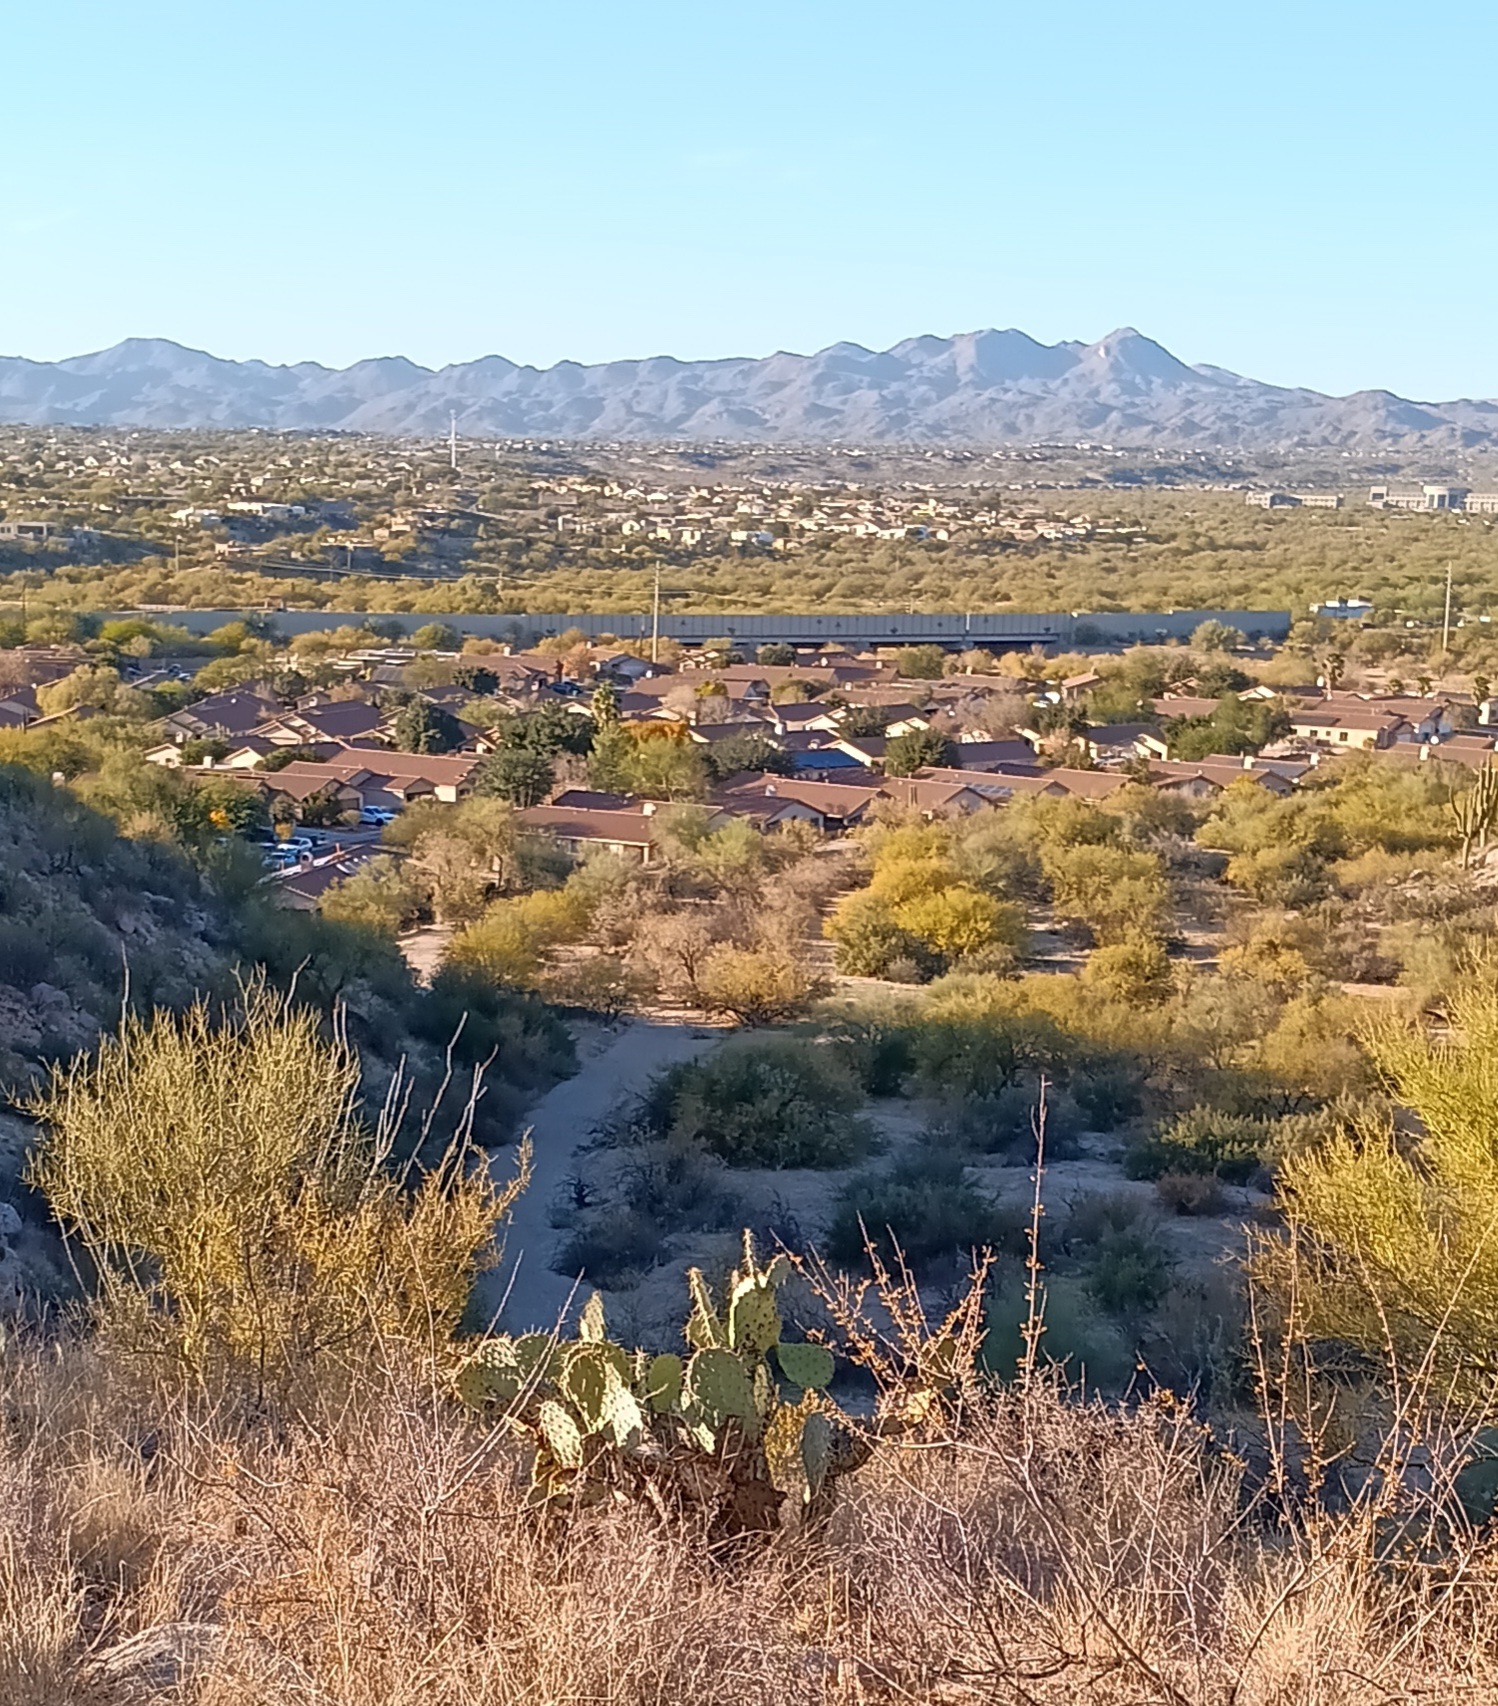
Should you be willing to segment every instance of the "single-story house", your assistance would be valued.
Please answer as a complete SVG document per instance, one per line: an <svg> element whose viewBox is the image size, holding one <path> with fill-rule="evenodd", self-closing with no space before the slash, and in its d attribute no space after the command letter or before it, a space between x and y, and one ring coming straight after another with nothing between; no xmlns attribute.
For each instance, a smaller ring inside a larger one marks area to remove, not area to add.
<svg viewBox="0 0 1498 1706"><path fill-rule="evenodd" d="M713 794L713 803L730 815L747 818L763 830L794 821L810 822L823 833L839 833L864 821L878 796L877 786L814 782L759 773L745 773L726 782Z"/></svg>
<svg viewBox="0 0 1498 1706"><path fill-rule="evenodd" d="M525 808L516 815L525 829L550 836L570 855L578 857L588 852L604 851L649 865L656 847L655 803L646 801L624 809L554 804Z"/></svg>
<svg viewBox="0 0 1498 1706"><path fill-rule="evenodd" d="M1302 739L1353 750L1369 750L1389 747L1401 738L1401 731L1409 726L1399 714L1364 707L1356 708L1345 704L1335 705L1323 701L1310 706L1289 711L1292 732Z"/></svg>

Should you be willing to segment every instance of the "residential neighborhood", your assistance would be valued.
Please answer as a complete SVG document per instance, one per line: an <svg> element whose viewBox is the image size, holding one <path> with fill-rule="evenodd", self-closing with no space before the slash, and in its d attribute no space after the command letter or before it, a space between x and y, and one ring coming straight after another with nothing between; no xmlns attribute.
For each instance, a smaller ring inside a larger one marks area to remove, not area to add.
<svg viewBox="0 0 1498 1706"><path fill-rule="evenodd" d="M1460 692L1411 693L1404 684L1275 688L1237 672L1178 675L1135 697L1133 717L1117 717L1119 657L1060 674L1042 654L931 654L931 649L763 646L758 656L718 646L609 644L566 633L530 650L448 635L426 648L327 634L265 655L240 684L204 694L183 686L195 661L159 654L121 662L120 683L137 693L166 692L180 702L157 720L144 762L242 790L275 833L265 846L269 877L292 905L308 907L379 849L382 827L415 805L452 806L480 791L511 799L525 832L574 860L600 852L649 865L676 805L691 801L720 823L738 819L766 835L790 830L834 841L885 816L932 821L991 811L1034 796L1100 801L1131 785L1201 802L1244 783L1284 795L1356 755L1374 764L1481 767L1498 762L1494 700ZM92 667L81 647L26 645L5 652L0 724L21 730L98 714L86 700L48 711L62 684ZM635 787L600 787L595 738L606 728L635 756L657 754ZM505 756L525 729L550 729L544 761L518 774ZM569 732L595 739L592 759L567 751Z"/></svg>

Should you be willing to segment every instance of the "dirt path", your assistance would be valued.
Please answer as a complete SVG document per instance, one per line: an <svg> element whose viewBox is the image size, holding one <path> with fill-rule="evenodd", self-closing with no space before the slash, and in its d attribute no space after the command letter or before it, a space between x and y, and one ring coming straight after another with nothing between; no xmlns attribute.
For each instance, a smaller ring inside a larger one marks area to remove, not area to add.
<svg viewBox="0 0 1498 1706"><path fill-rule="evenodd" d="M429 985L440 968L441 961L453 933L453 926L449 925L430 925L404 934L397 940L400 950L420 982Z"/></svg>
<svg viewBox="0 0 1498 1706"><path fill-rule="evenodd" d="M577 1075L555 1086L532 1110L529 1122L534 1153L531 1185L516 1206L505 1234L505 1256L498 1270L481 1278L477 1292L486 1318L501 1310L500 1323L508 1331L549 1330L560 1319L574 1292L574 1280L553 1272L549 1266L559 1235L549 1222L550 1208L559 1185L578 1168L577 1152L598 1124L640 1090L658 1070L713 1048L726 1033L703 1034L690 1024L637 1020L625 1024L614 1041L584 1062ZM498 1152L493 1163L498 1177L509 1177L512 1151Z"/></svg>

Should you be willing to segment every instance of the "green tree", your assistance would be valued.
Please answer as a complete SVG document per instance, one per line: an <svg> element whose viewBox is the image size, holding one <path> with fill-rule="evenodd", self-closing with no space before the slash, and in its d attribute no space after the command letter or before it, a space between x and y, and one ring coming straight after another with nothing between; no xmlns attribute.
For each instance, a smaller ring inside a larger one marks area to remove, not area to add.
<svg viewBox="0 0 1498 1706"><path fill-rule="evenodd" d="M536 806L545 799L554 785L554 759L544 751L526 746L501 746L486 758L475 776L473 786L475 794L500 798L522 807Z"/></svg>
<svg viewBox="0 0 1498 1706"><path fill-rule="evenodd" d="M616 725L619 720L619 697L617 689L611 681L602 681L595 689L590 701L590 712L595 726L599 729Z"/></svg>
<svg viewBox="0 0 1498 1706"><path fill-rule="evenodd" d="M1191 637L1191 645L1199 651L1216 652L1226 652L1235 650L1246 645L1246 638L1240 630L1215 619L1210 619L1198 625Z"/></svg>
<svg viewBox="0 0 1498 1706"><path fill-rule="evenodd" d="M887 744L884 759L884 772L893 777L911 776L922 768L949 766L954 756L953 743L937 730L929 728L912 730L891 738Z"/></svg>
<svg viewBox="0 0 1498 1706"><path fill-rule="evenodd" d="M915 645L901 648L896 660L897 673L901 676L912 679L940 679L946 674L947 654L942 647L935 645Z"/></svg>
<svg viewBox="0 0 1498 1706"><path fill-rule="evenodd" d="M709 775L715 782L746 771L790 776L794 770L793 758L770 737L750 732L733 735L724 740L713 742L703 749Z"/></svg>
<svg viewBox="0 0 1498 1706"><path fill-rule="evenodd" d="M325 917L392 937L413 923L422 913L424 894L402 861L389 855L379 855L369 861L352 876L333 884L321 901L320 909Z"/></svg>
<svg viewBox="0 0 1498 1706"><path fill-rule="evenodd" d="M464 735L462 727L449 711L422 698L413 698L398 710L394 723L395 745L404 752L440 754L452 752L462 745Z"/></svg>

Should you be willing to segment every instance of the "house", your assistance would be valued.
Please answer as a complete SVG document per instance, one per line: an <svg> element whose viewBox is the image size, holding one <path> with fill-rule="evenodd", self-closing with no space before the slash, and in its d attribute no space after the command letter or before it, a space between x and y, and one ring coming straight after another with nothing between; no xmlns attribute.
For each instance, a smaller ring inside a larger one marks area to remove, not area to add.
<svg viewBox="0 0 1498 1706"><path fill-rule="evenodd" d="M1094 800L1105 799L1131 783L1131 777L1122 771L1091 771L1061 767L1047 768L1032 766L1026 771L1017 767L1011 771L988 773L970 784L981 788L985 797L1020 796L1075 797Z"/></svg>
<svg viewBox="0 0 1498 1706"><path fill-rule="evenodd" d="M345 741L379 736L389 719L383 711L359 699L327 701L284 712L268 720L253 732L266 738L276 745L307 745L322 741Z"/></svg>
<svg viewBox="0 0 1498 1706"><path fill-rule="evenodd" d="M1289 716L1292 732L1302 739L1353 750L1367 750L1391 746L1407 726L1405 719L1397 714L1367 707L1354 708L1346 703L1334 704L1323 701L1315 705L1290 711Z"/></svg>
<svg viewBox="0 0 1498 1706"><path fill-rule="evenodd" d="M582 788L568 788L557 793L549 803L553 806L575 810L592 810L625 811L640 809L640 802L633 796Z"/></svg>
<svg viewBox="0 0 1498 1706"><path fill-rule="evenodd" d="M1012 777L1028 778L1047 777L1052 773L1044 767L1032 763L1008 766L1003 772L971 771L949 767L930 766L922 768L918 773L919 778L963 787L978 793L990 803L1008 798L1009 792L1007 785Z"/></svg>
<svg viewBox="0 0 1498 1706"><path fill-rule="evenodd" d="M1399 732L1398 739L1424 742L1443 739L1455 732L1456 724L1451 702L1445 699L1383 694L1362 696L1330 696L1330 703L1362 704L1372 709L1403 718L1408 728Z"/></svg>
<svg viewBox="0 0 1498 1706"><path fill-rule="evenodd" d="M214 695L177 710L161 720L160 727L167 738L182 743L193 740L214 738L235 739L251 734L263 724L280 713L281 706L268 694L251 690L235 690Z"/></svg>
<svg viewBox="0 0 1498 1706"><path fill-rule="evenodd" d="M36 719L40 714L34 687L0 688L0 728L23 728Z"/></svg>
<svg viewBox="0 0 1498 1706"><path fill-rule="evenodd" d="M274 772L248 771L245 776L268 795L280 794L299 805L309 798L331 788L346 810L355 812L370 807L397 812L416 800L429 799L451 804L471 792L472 777L480 761L476 756L413 754L339 747L335 756L322 763L297 760Z"/></svg>
<svg viewBox="0 0 1498 1706"><path fill-rule="evenodd" d="M862 761L833 743L821 731L807 730L782 736L778 744L791 758L794 775L805 780L848 781L862 782L873 774Z"/></svg>
<svg viewBox="0 0 1498 1706"><path fill-rule="evenodd" d="M1192 695L1180 694L1163 696L1150 700L1151 708L1161 720L1211 717L1219 708L1219 700Z"/></svg>
<svg viewBox="0 0 1498 1706"><path fill-rule="evenodd" d="M801 703L763 704L756 713L777 735L809 729L817 730L830 734L838 729L838 714L834 709L812 702Z"/></svg>
<svg viewBox="0 0 1498 1706"><path fill-rule="evenodd" d="M746 773L728 780L712 796L714 804L731 815L748 819L764 831L794 821L808 822L824 833L839 833L864 821L879 794L875 786L840 783L821 783L757 773Z"/></svg>
<svg viewBox="0 0 1498 1706"><path fill-rule="evenodd" d="M627 809L555 804L522 809L516 818L527 830L552 837L570 856L580 857L589 852L606 852L648 865L654 855L657 839L654 801L631 804Z"/></svg>
<svg viewBox="0 0 1498 1706"><path fill-rule="evenodd" d="M630 685L662 672L660 666L634 654L621 652L607 652L593 659L594 675L601 680L606 680L620 686Z"/></svg>
<svg viewBox="0 0 1498 1706"><path fill-rule="evenodd" d="M968 771L984 771L1001 769L1016 765L1026 766L1033 762L1034 751L1029 742L1018 738L1003 740L970 739L962 736L953 746L952 768Z"/></svg>
<svg viewBox="0 0 1498 1706"><path fill-rule="evenodd" d="M390 856L388 849L376 845L356 848L336 848L330 853L273 873L265 881L279 904L301 911L313 911L318 909L329 890L341 882L357 874L375 857Z"/></svg>
<svg viewBox="0 0 1498 1706"><path fill-rule="evenodd" d="M964 816L999 803L980 787L966 780L954 782L924 772L917 777L881 779L878 791L882 797L901 809L917 812L928 820Z"/></svg>
<svg viewBox="0 0 1498 1706"><path fill-rule="evenodd" d="M837 736L830 744L832 749L842 752L864 767L877 769L882 767L888 744L888 737L881 735L874 736Z"/></svg>
<svg viewBox="0 0 1498 1706"><path fill-rule="evenodd" d="M255 772L243 773L247 782L270 799L280 798L289 802L299 816L309 800L325 797L335 801L341 813L347 816L356 816L367 806L390 804L373 786L365 786L371 779L360 769L348 770L341 766L298 761L270 774Z"/></svg>
<svg viewBox="0 0 1498 1706"><path fill-rule="evenodd" d="M1098 672L1090 670L1064 679L1059 683L1059 698L1062 703L1075 703L1087 693L1101 685L1104 679Z"/></svg>
<svg viewBox="0 0 1498 1706"><path fill-rule="evenodd" d="M1165 756L1168 750L1167 743L1156 726L1146 723L1091 726L1076 738L1094 761L1117 760L1135 756Z"/></svg>
<svg viewBox="0 0 1498 1706"><path fill-rule="evenodd" d="M1246 764L1228 757L1195 761L1151 760L1149 767L1150 785L1158 791L1192 799L1210 798L1238 782L1249 781L1278 797L1283 797L1294 791L1294 782L1277 771Z"/></svg>
<svg viewBox="0 0 1498 1706"><path fill-rule="evenodd" d="M1498 755L1492 737L1473 734L1461 734L1439 743L1401 743L1379 755L1380 759L1415 768L1426 762L1437 764L1447 763L1478 770L1498 763Z"/></svg>
<svg viewBox="0 0 1498 1706"><path fill-rule="evenodd" d="M91 660L81 647L26 645L7 650L4 655L7 685L5 690L7 698L15 688L28 686L33 688L60 680Z"/></svg>

